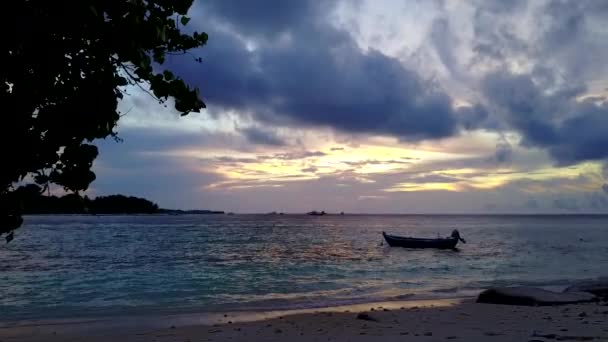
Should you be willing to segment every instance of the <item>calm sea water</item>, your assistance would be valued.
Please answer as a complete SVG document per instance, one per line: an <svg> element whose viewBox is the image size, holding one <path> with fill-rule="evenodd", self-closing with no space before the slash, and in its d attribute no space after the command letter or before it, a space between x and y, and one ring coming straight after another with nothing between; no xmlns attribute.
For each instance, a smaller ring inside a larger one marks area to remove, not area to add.
<svg viewBox="0 0 608 342"><path fill-rule="evenodd" d="M33 319L151 313L180 313L228 310L267 310L322 306L382 300L470 295L487 286L525 284L561 286L574 279L585 279L608 275L608 216L426 216L350 215L342 216L186 215L180 216L30 216L12 243L0 245L0 320ZM460 246L460 251L392 249L381 241L381 232L427 237L448 236L453 228L457 228L468 243Z"/></svg>

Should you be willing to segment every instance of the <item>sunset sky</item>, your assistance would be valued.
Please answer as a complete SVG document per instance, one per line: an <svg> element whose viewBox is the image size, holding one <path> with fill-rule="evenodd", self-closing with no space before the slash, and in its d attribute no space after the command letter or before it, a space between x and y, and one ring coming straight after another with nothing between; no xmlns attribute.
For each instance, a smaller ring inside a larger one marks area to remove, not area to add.
<svg viewBox="0 0 608 342"><path fill-rule="evenodd" d="M192 53L203 58L201 65L188 55L171 58L165 65L199 89L209 109L183 117L136 88L127 89L128 94L120 105L122 116L117 131L124 142L100 141L100 156L94 166L97 178L88 193L94 195L120 193L146 197L167 208L212 209L239 212L302 212L315 210L373 213L608 213L608 50L608 1L400 0L251 0L197 0L191 9L188 29L208 32L209 45Z"/></svg>

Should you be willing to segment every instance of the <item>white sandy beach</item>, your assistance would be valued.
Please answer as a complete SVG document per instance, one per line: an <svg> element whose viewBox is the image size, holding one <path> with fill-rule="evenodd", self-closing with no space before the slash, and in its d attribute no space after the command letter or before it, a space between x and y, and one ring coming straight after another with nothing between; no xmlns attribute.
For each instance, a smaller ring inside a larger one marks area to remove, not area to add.
<svg viewBox="0 0 608 342"><path fill-rule="evenodd" d="M119 328L84 322L74 323L39 324L4 326L0 329L0 341L46 341L50 342L69 341L154 341L158 342L219 341L433 341L455 340L460 341L608 341L608 304L600 303L545 307L529 307L473 303L472 299L458 301L452 300L402 303L398 302L360 305L323 309L312 311L273 312L266 314L228 314L215 316L216 323L195 324L187 323L180 325L167 318L167 328L156 328L133 325ZM372 320L356 318L362 312L368 315Z"/></svg>

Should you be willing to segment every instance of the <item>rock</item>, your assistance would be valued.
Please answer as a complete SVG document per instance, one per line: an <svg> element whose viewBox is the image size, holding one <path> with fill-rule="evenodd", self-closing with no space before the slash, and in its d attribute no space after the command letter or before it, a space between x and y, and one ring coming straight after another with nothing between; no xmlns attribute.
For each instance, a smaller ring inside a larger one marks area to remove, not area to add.
<svg viewBox="0 0 608 342"><path fill-rule="evenodd" d="M479 294L477 301L478 303L501 304L513 305L536 306L558 305L591 302L596 299L595 295L583 292L568 292L560 293L532 287L499 287L486 290Z"/></svg>
<svg viewBox="0 0 608 342"><path fill-rule="evenodd" d="M424 333L424 336L431 336L434 334L431 332L428 332Z"/></svg>
<svg viewBox="0 0 608 342"><path fill-rule="evenodd" d="M578 314L578 317L587 317L587 316L586 312L582 312Z"/></svg>
<svg viewBox="0 0 608 342"><path fill-rule="evenodd" d="M455 336L447 336L446 339L456 339L459 337Z"/></svg>
<svg viewBox="0 0 608 342"><path fill-rule="evenodd" d="M564 292L568 293L571 292L584 292L591 293L597 296L604 298L608 298L608 277L601 277L595 280L583 281L575 284L565 289Z"/></svg>
<svg viewBox="0 0 608 342"><path fill-rule="evenodd" d="M372 321L376 322L379 321L375 318L370 316L369 314L365 313L359 313L356 317L356 318L361 320Z"/></svg>

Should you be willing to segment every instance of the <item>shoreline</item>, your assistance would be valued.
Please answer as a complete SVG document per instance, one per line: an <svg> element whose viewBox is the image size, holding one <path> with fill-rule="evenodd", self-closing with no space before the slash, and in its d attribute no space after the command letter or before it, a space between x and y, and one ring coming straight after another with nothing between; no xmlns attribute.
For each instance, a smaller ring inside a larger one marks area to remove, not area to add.
<svg viewBox="0 0 608 342"><path fill-rule="evenodd" d="M78 329L79 326L88 330L95 328L105 328L109 327L128 330L139 327L158 328L174 325L209 325L235 323L245 323L263 321L280 317L321 313L362 312L379 307L394 310L402 308L446 307L468 301L473 301L474 297L462 297L425 299L396 300L374 301L340 305L318 306L308 308L278 309L262 310L252 309L199 312L169 313L165 312L154 314L155 313L124 315L103 315L79 318L75 317L48 318L38 319L23 319L0 321L0 333L5 329L16 329L32 327L68 327L72 330Z"/></svg>
<svg viewBox="0 0 608 342"><path fill-rule="evenodd" d="M456 339L462 341L545 341L547 336L551 339L567 341L608 341L608 304L597 303L542 307L530 307L474 303L473 297L463 298L380 302L311 309L287 310L260 312L229 312L209 314L197 314L126 317L115 316L91 320L84 319L33 321L0 325L0 340L33 342L40 341L160 341L281 341L285 340L306 341L350 341L382 339L391 341L414 337L418 341L435 341Z"/></svg>

